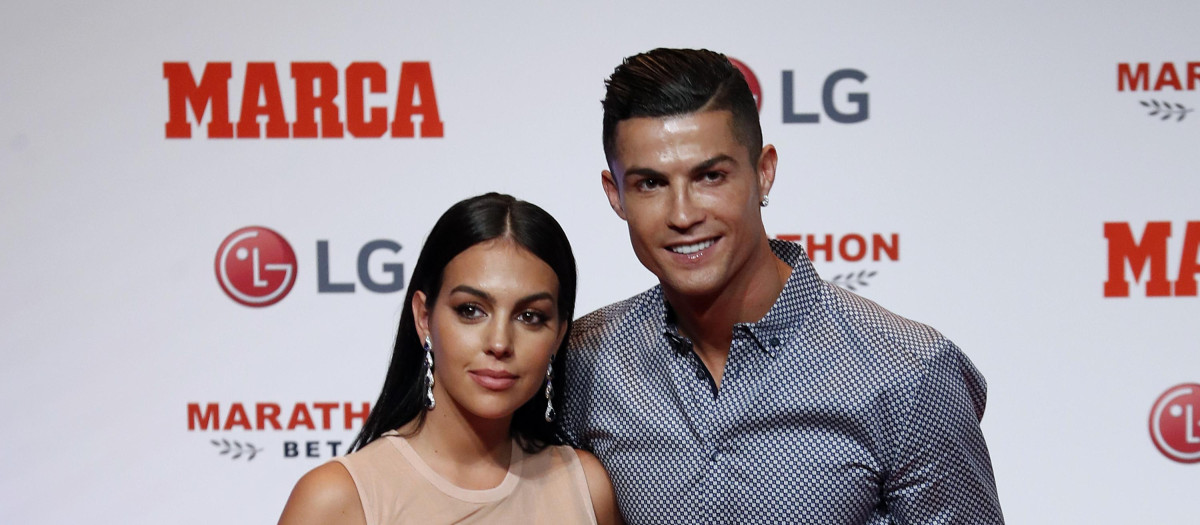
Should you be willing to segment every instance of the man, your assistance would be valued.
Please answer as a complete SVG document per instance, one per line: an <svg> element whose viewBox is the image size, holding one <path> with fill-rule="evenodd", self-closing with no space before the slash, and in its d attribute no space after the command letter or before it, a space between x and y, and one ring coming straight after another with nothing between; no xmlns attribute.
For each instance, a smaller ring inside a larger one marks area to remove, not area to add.
<svg viewBox="0 0 1200 525"><path fill-rule="evenodd" d="M867 300L819 279L801 246L768 239L760 215L776 175L777 151L763 144L756 106L744 79L723 55L703 50L658 49L626 59L607 82L602 136L609 168L601 179L612 209L627 223L634 252L661 284L643 293L589 314L575 323L566 365L563 429L573 445L595 452L611 474L623 515L629 523L809 523L818 524L1003 523L989 457L979 426L986 398L984 379L958 348L931 328L897 316Z"/></svg>

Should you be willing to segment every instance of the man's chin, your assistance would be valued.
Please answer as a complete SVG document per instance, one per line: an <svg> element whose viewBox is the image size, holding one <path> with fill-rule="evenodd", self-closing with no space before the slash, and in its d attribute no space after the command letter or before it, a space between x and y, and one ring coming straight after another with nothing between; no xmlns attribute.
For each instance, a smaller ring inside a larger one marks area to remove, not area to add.
<svg viewBox="0 0 1200 525"><path fill-rule="evenodd" d="M721 289L721 283L711 275L695 275L699 272L685 272L690 275L659 275L660 283L668 295L680 298L684 297L698 299L718 295Z"/></svg>

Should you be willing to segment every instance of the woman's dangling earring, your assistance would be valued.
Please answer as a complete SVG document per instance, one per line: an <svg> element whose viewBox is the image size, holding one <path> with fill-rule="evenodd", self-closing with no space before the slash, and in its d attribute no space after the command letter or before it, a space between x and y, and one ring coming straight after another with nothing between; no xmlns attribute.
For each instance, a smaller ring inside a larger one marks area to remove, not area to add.
<svg viewBox="0 0 1200 525"><path fill-rule="evenodd" d="M545 396L547 405L544 417L546 422L552 422L554 417L553 398L553 389L552 385L553 375L553 356L552 356L546 375L546 381Z"/></svg>
<svg viewBox="0 0 1200 525"><path fill-rule="evenodd" d="M424 341L425 359L425 366L426 370L425 377L427 388L425 404L425 408L432 411L436 405L433 393L434 378L433 373L433 360L431 342L430 336L426 336Z"/></svg>

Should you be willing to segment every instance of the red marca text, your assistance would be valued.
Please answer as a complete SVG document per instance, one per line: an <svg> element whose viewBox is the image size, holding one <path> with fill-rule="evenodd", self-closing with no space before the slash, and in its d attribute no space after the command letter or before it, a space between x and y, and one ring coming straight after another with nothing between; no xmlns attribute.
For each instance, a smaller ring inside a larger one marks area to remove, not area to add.
<svg viewBox="0 0 1200 525"><path fill-rule="evenodd" d="M284 407L277 403L261 402L250 404L236 402L228 405L223 414L219 403L187 403L188 430L265 430L269 428L275 430L293 430L300 428L311 430L336 428L340 430L350 430L356 428L354 422L364 423L370 411L370 403L361 402L357 411L353 402L334 402L294 403L285 414Z"/></svg>
<svg viewBox="0 0 1200 525"><path fill-rule="evenodd" d="M347 131L352 137L377 138L389 133L392 138L411 138L418 135L414 120L420 120L420 137L443 137L443 131L429 62L402 62L398 76L395 103L389 123L387 107L366 106L366 94L387 93L388 72L379 62L356 62L349 65L340 77L338 69L329 62L292 62L290 68L295 97L295 122L289 122L286 117L275 62L251 62L246 64L239 117L236 126L229 119L229 82L232 76L232 64L228 62L208 62L198 82L187 62L163 62L163 75L169 86L169 119L165 126L166 138L191 138L193 123L188 120L187 107L191 107L197 126L208 111L207 138L258 138L263 136L259 117L265 118L265 138L342 138ZM344 97L338 98L339 88L345 87Z"/></svg>
<svg viewBox="0 0 1200 525"><path fill-rule="evenodd" d="M869 256L873 262L885 259L895 261L899 261L899 235L895 233L890 234L886 237L882 234L877 233L869 235L852 233L836 238L831 234L820 235L806 234L777 234L776 238L786 241L803 243L806 251L811 259L817 261L819 252L824 252L824 261L833 261L835 253L840 260L855 262L862 260Z"/></svg>
<svg viewBox="0 0 1200 525"><path fill-rule="evenodd" d="M1125 266L1127 262L1135 281L1140 281L1148 265L1149 277L1145 283L1146 296L1197 296L1197 275L1200 271L1200 262L1197 258L1200 247L1200 220L1186 223L1178 275L1174 282L1170 281L1167 274L1167 240L1172 234L1172 224L1168 222L1148 222L1139 242L1135 241L1133 232L1128 222L1104 223L1104 235L1108 242L1108 276L1104 286L1104 297L1129 297L1130 284L1126 279Z"/></svg>
<svg viewBox="0 0 1200 525"><path fill-rule="evenodd" d="M1189 62L1177 65L1171 62L1164 62L1158 68L1156 74L1151 74L1154 70L1150 63L1119 63L1117 70L1118 91L1161 91L1165 88L1170 88L1176 91L1194 91L1200 81L1200 62Z"/></svg>

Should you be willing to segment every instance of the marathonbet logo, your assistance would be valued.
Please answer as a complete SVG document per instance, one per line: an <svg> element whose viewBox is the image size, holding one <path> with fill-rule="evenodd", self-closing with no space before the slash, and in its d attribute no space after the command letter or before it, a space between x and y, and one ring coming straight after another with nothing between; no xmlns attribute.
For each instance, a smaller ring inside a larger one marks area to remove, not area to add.
<svg viewBox="0 0 1200 525"><path fill-rule="evenodd" d="M1200 84L1200 61L1175 62L1165 61L1161 62L1119 62L1116 67L1117 91L1135 94L1139 109L1148 117L1164 122L1183 123L1195 109L1197 99L1194 95Z"/></svg>
<svg viewBox="0 0 1200 525"><path fill-rule="evenodd" d="M835 264L836 271L831 277L825 276L829 282L855 292L868 285L879 275L879 263L900 262L900 233L890 233L866 233L822 234L780 233L773 235L777 239L800 244L816 266L823 262Z"/></svg>

